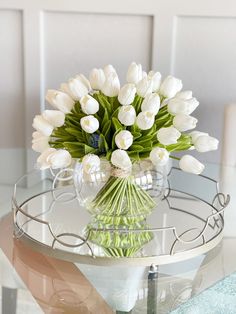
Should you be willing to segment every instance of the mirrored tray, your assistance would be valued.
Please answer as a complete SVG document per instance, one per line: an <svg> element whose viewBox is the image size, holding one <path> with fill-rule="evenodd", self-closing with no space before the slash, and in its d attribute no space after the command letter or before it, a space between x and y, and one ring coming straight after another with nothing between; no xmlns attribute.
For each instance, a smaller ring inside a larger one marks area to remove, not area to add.
<svg viewBox="0 0 236 314"><path fill-rule="evenodd" d="M133 257L122 257L116 258L106 256L101 247L89 242L84 232L87 225L91 220L91 216L80 201L71 176L69 180L61 180L60 184L55 189L55 177L49 170L43 173L36 170L19 179L15 185L13 201L15 237L29 245L34 249L51 256L68 261L82 263L98 265L132 265L145 266L166 264L184 260L200 255L212 249L221 241L224 225L223 213L230 199L229 195L225 195L219 192L217 181L203 175L197 176L185 173L173 167L170 172L165 193L162 200L147 219L148 229L144 230L153 233L153 239L148 243ZM131 232L141 232L137 228Z"/></svg>

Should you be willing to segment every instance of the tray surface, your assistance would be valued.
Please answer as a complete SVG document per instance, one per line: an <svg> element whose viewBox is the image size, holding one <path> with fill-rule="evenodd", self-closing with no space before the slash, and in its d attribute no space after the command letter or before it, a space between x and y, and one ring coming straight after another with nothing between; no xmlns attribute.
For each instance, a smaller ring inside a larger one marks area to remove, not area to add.
<svg viewBox="0 0 236 314"><path fill-rule="evenodd" d="M221 241L224 224L223 213L229 201L229 197L219 193L216 181L204 176L194 176L183 173L173 167L169 179L169 185L163 198L148 218L148 230L153 233L153 239L141 249L135 257L124 258L126 257L114 258L106 256L101 248L87 241L84 231L87 225L91 220L91 216L78 199L73 184L65 185L52 189L52 178L49 174L42 179L40 172L35 171L17 182L13 199L15 236L33 248L49 255L68 261L100 265L135 265L166 264L188 259L204 253L212 249ZM17 192L22 183L30 185L34 188L29 189L29 195L19 199Z"/></svg>

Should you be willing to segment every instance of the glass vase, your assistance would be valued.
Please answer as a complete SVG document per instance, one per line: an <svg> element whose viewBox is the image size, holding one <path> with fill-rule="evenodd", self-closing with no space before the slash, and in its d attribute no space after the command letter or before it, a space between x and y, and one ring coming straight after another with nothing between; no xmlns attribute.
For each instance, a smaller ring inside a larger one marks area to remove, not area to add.
<svg viewBox="0 0 236 314"><path fill-rule="evenodd" d="M75 167L75 182L80 200L91 214L91 221L87 226L85 232L90 242L102 248L105 255L115 257L131 257L137 255L143 247L153 239L153 235L146 221L147 217L157 207L163 196L165 183L165 177L162 171L155 169L151 162L147 160L134 163L131 170L125 170L119 169L111 165L107 160L102 161L99 169L93 169L88 173L84 172L81 164L77 163Z"/></svg>

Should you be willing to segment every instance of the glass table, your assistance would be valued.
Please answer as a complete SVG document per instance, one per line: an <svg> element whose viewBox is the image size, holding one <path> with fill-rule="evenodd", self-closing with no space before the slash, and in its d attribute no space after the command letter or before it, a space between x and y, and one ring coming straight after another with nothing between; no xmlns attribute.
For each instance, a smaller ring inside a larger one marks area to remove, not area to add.
<svg viewBox="0 0 236 314"><path fill-rule="evenodd" d="M214 164L207 164L205 174L220 181L220 190L231 195L231 201L225 213L225 226L224 237L220 244L209 252L188 260L171 264L149 267L135 265L131 267L121 266L114 266L110 267L69 262L34 251L17 238L13 238L13 220L12 213L5 215L0 221L0 247L1 273L6 276L0 276L2 291L0 295L2 314L27 313L104 313L149 313L170 313L192 298L232 273L236 271L236 230L235 226L236 216L236 168L219 166ZM204 185L200 186L183 178L180 184L190 189L200 189L201 194L207 196L209 192ZM20 193L23 199L28 195L29 189L22 186ZM42 186L31 184L36 194L41 191ZM177 314L186 312L176 312Z"/></svg>

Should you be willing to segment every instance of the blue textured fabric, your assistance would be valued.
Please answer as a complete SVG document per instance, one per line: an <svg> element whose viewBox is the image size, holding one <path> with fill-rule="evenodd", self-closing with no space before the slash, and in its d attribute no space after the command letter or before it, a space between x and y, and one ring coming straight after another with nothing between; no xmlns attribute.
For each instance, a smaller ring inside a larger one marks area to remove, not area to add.
<svg viewBox="0 0 236 314"><path fill-rule="evenodd" d="M236 273L234 273L227 277L213 286L194 297L179 307L175 310L170 313L173 314L236 314Z"/></svg>

